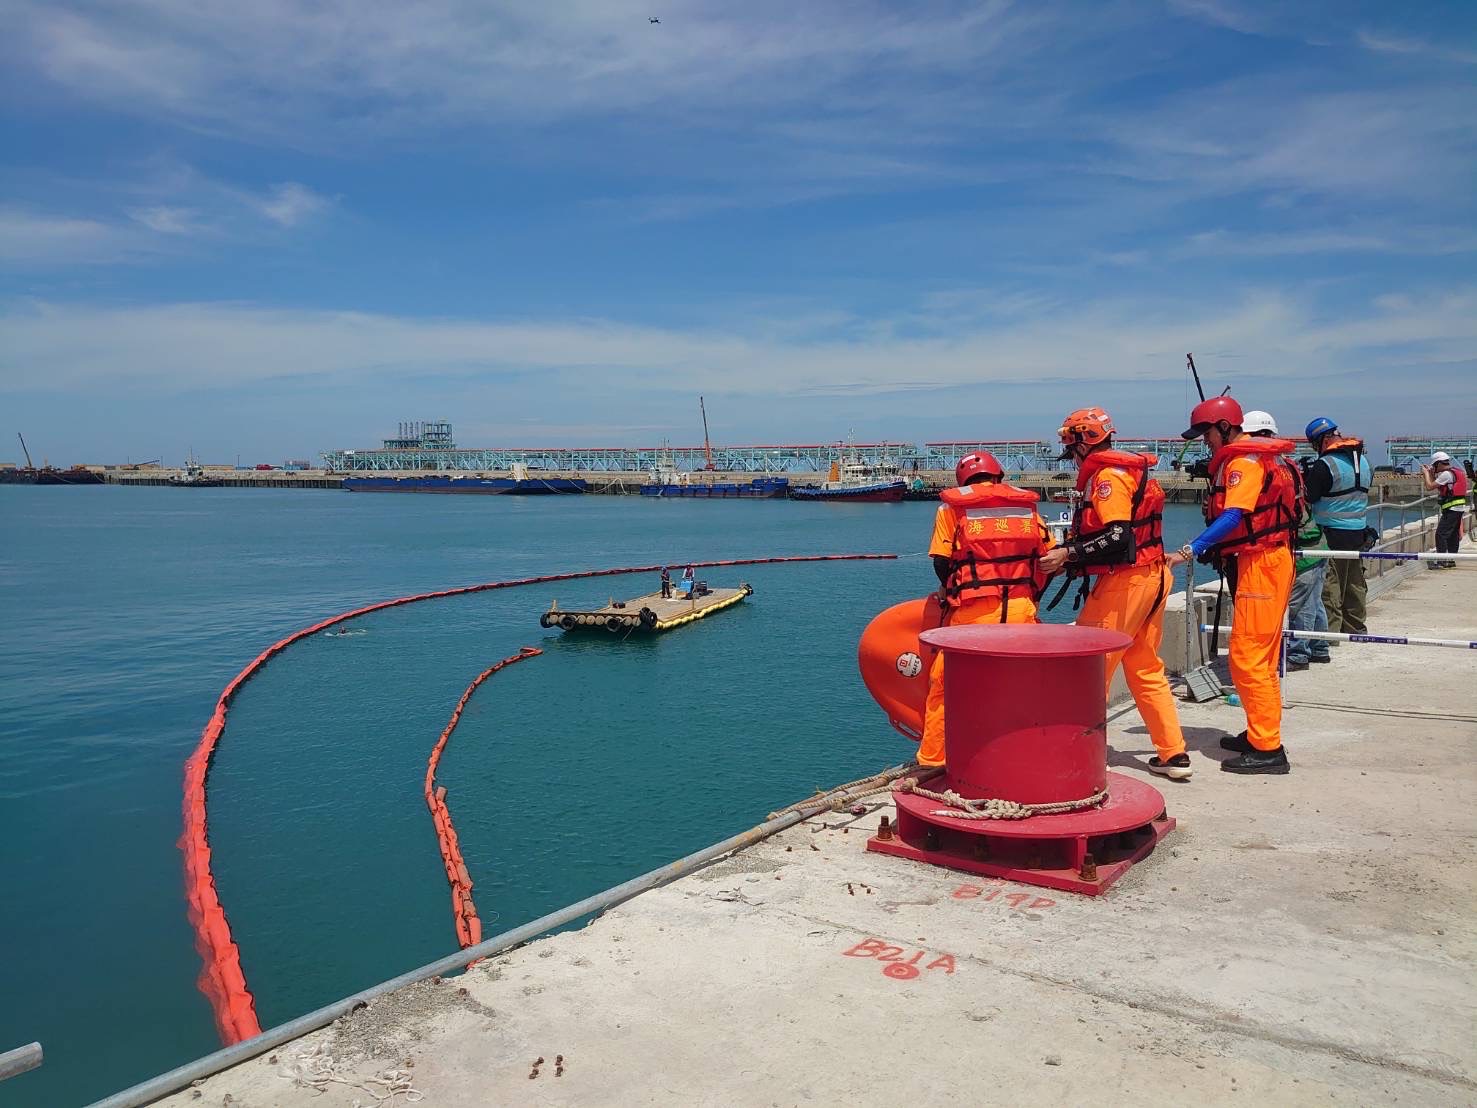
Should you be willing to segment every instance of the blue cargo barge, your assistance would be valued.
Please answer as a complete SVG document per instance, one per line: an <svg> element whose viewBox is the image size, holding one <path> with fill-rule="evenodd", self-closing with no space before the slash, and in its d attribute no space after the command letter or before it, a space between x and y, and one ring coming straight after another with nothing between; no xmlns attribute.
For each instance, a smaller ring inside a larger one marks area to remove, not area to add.
<svg viewBox="0 0 1477 1108"><path fill-rule="evenodd" d="M494 478L475 476L434 475L414 477L344 477L342 487L348 491L501 495L540 495L579 494L587 491L588 485L584 479L558 478Z"/></svg>
<svg viewBox="0 0 1477 1108"><path fill-rule="evenodd" d="M674 480L663 480L641 485L639 489L641 496L677 498L758 498L775 499L787 497L789 489L789 479L776 477L761 477L746 483L680 483Z"/></svg>

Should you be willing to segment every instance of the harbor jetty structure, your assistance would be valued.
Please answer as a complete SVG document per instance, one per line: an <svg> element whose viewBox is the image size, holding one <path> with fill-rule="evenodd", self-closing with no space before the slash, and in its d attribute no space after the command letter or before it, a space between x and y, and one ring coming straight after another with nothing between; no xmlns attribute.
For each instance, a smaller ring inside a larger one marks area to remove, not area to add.
<svg viewBox="0 0 1477 1108"><path fill-rule="evenodd" d="M1470 668L1420 648L1349 645L1284 686L1292 774L1257 779L1213 772L1221 735L1238 729L1243 714L1220 699L1179 706L1197 775L1163 787L1179 826L1102 896L1088 896L891 856L863 846L897 821L896 782L929 780L909 762L778 809L751 830L295 1019L99 1102L106 1108L232 1103L347 1107L368 1090L456 1108L492 1103L956 1103L964 1099L1031 1103L1469 1105L1477 1094L1477 925L1469 908L1477 870L1477 769L1469 755L1474 726ZM1434 574L1417 563L1390 561L1371 566L1369 624L1418 637L1477 640L1477 565ZM1113 697L1105 721L1111 771L1149 783L1143 759L1154 752L1130 703ZM1174 673L1198 662L1171 653L1186 620L1202 620L1201 596L1166 601L1165 657ZM1433 526L1385 532L1381 547L1403 553L1430 550ZM703 758L695 752L690 769L700 784Z"/></svg>
<svg viewBox="0 0 1477 1108"><path fill-rule="evenodd" d="M674 595L664 598L660 591L640 596L628 601L611 600L603 607L581 610L562 609L556 599L538 621L546 628L558 627L566 631L599 630L625 635L636 632L659 633L690 624L737 605L753 593L753 587L744 582L735 588L708 588L700 581L690 596Z"/></svg>
<svg viewBox="0 0 1477 1108"><path fill-rule="evenodd" d="M679 499L776 499L790 496L807 485L820 486L843 461L898 473L908 484L907 498L927 497L952 484L955 465L965 454L986 450L1001 460L1013 484L1037 490L1047 499L1062 500L1074 476L1070 462L1059 461L1060 443L1043 440L955 440L911 444L896 440L723 446L714 444L592 447L575 446L468 448L456 444L450 421L403 422L377 449L338 449L321 454L321 468L264 469L206 465L203 471L226 487L356 489L362 491L508 491L507 481L524 482L523 490L639 495ZM1390 463L1376 468L1374 492L1394 500L1417 498L1423 493L1419 464L1440 448L1457 462L1477 460L1477 434L1444 436L1400 436L1385 440ZM1155 474L1171 502L1194 502L1205 485L1185 472L1185 442L1176 436L1117 437L1120 449L1157 455ZM87 466L109 484L156 485L170 484L176 470L151 466ZM1311 448L1302 443L1298 456L1311 457Z"/></svg>

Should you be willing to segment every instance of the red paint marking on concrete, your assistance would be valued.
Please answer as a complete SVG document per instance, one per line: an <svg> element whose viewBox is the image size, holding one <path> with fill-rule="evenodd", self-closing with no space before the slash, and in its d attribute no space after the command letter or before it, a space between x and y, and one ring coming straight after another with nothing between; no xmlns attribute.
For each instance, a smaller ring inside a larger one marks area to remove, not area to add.
<svg viewBox="0 0 1477 1108"><path fill-rule="evenodd" d="M870 958L887 964L882 968L884 976L896 980L911 980L921 976L922 972L942 969L946 976L954 975L958 967L952 954L933 954L921 949L914 951L910 957L904 960L906 949L874 938L867 938L849 949L839 952L844 956L858 958ZM925 958L933 958L922 969L918 968Z"/></svg>
<svg viewBox="0 0 1477 1108"><path fill-rule="evenodd" d="M1011 909L1018 909L1024 905L1029 909L1039 910L1056 906L1056 902L1052 899L1036 896L1030 892L1011 892L1001 896L1005 891L1005 882L997 880L988 887L974 884L961 884L952 891L951 898L959 900L967 900L980 899L986 902L995 901L998 897L1001 904L1008 904Z"/></svg>

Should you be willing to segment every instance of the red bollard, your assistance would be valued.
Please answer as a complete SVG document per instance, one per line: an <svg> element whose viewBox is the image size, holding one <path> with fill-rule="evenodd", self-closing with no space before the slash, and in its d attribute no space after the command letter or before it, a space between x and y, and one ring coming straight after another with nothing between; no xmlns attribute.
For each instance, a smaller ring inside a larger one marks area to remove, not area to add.
<svg viewBox="0 0 1477 1108"><path fill-rule="evenodd" d="M1068 813L1032 815L1023 819L961 819L947 803L915 793L894 792L898 816L891 839L871 838L866 849L984 874L1088 894L1101 893L1175 826L1164 814L1163 795L1145 782L1106 771L1105 655L1131 642L1119 632L1068 625L962 625L923 632L921 640L945 653L946 775L924 782L922 787L940 794L950 790L969 800L989 798L1032 804L1082 801L1108 791L1102 803Z"/></svg>
<svg viewBox="0 0 1477 1108"><path fill-rule="evenodd" d="M1106 787L1106 699L1104 687L1104 655L1129 646L1131 639L1119 632L1068 625L1009 624L942 628L926 632L920 637L945 653L946 766L956 789L966 797L990 796L1026 803L1069 801L1089 796Z"/></svg>

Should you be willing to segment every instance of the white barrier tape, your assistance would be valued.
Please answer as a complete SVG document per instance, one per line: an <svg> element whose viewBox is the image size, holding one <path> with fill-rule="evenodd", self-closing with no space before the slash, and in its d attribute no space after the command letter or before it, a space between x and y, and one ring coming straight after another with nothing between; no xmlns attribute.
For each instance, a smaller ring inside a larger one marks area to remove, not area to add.
<svg viewBox="0 0 1477 1108"><path fill-rule="evenodd" d="M1375 560L1440 562L1449 560L1455 562L1477 562L1477 553L1450 553L1428 552L1410 553L1316 549L1296 549L1292 552L1295 557L1331 560Z"/></svg>
<svg viewBox="0 0 1477 1108"><path fill-rule="evenodd" d="M1477 553L1448 553L1428 552L1408 553L1317 549L1303 550L1294 550L1295 557L1304 557L1345 560L1360 559L1372 559L1410 561L1477 561Z"/></svg>
<svg viewBox="0 0 1477 1108"><path fill-rule="evenodd" d="M1385 636L1284 630L1282 634L1284 638L1312 641L1343 642L1454 648L1477 650L1477 642L1471 641L1401 636ZM1200 631L1208 633L1217 630L1222 634L1230 634L1233 629L1228 626L1217 628L1209 624L1203 624Z"/></svg>

